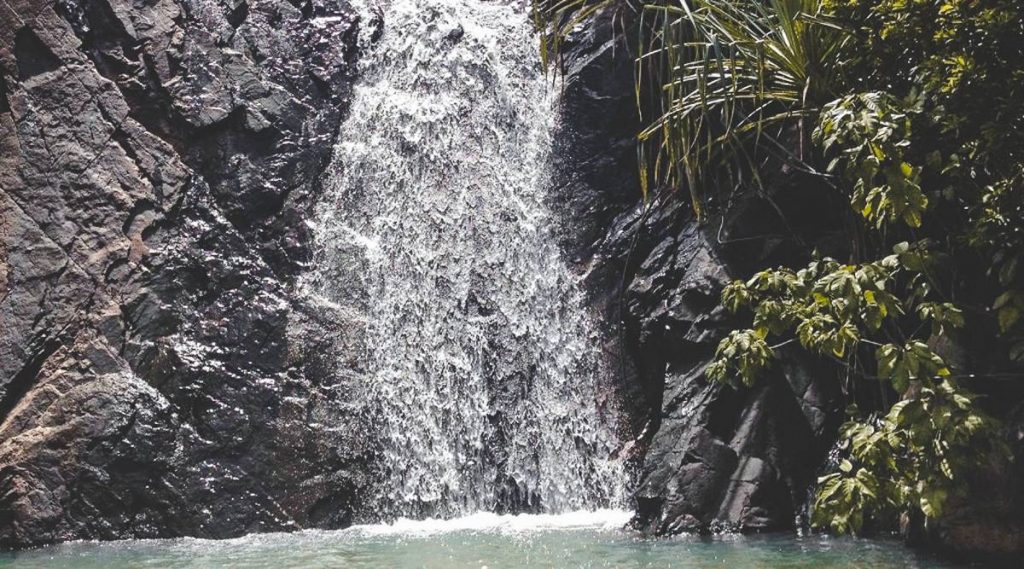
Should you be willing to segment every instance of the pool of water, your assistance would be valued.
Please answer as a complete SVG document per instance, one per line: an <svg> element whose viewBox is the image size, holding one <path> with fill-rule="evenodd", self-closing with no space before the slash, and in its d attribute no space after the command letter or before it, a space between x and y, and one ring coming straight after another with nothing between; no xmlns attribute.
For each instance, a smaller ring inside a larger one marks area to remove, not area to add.
<svg viewBox="0 0 1024 569"><path fill-rule="evenodd" d="M454 520L400 521L390 525L358 526L338 531L306 531L290 534L262 534L227 540L174 539L109 542L77 542L22 552L0 554L0 568L216 568L231 567L258 568L388 568L397 567L468 568L580 567L593 568L840 568L877 569L904 568L932 569L962 567L907 550L898 541L783 535L754 536L722 535L711 537L686 536L668 539L645 539L620 529L629 516L626 512L604 511L545 516L503 516L480 514Z"/></svg>

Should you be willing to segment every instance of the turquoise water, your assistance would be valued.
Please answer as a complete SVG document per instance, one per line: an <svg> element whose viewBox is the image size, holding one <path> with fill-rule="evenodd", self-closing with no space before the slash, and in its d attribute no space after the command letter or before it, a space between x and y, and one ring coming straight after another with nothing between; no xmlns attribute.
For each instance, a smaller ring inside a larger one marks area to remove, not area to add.
<svg viewBox="0 0 1024 569"><path fill-rule="evenodd" d="M109 542L79 542L23 552L0 554L0 568L215 568L231 567L254 568L478 568L574 567L597 568L781 568L934 569L960 567L909 551L896 541L782 535L760 536L724 535L706 538L689 536L667 539L644 539L620 529L625 513L602 512L544 516L498 516L485 513L449 521L402 521L393 525L361 526L339 531L306 531L293 534L266 534L219 541L188 539Z"/></svg>

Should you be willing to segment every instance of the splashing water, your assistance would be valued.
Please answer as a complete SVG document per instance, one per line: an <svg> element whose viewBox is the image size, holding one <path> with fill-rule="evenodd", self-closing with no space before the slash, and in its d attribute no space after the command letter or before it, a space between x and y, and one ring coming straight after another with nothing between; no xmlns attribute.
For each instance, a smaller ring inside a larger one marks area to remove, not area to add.
<svg viewBox="0 0 1024 569"><path fill-rule="evenodd" d="M310 286L327 304L354 308L363 314L360 402L380 448L374 477L381 480L369 505L377 517L450 517L480 511L556 512L620 506L625 502L623 465L609 458L615 438L599 410L597 383L603 372L599 330L551 235L554 218L544 203L555 95L541 72L527 14L513 6L469 0L395 0L383 9L384 33L364 51L362 75L335 151L334 168L316 222L320 255Z"/></svg>

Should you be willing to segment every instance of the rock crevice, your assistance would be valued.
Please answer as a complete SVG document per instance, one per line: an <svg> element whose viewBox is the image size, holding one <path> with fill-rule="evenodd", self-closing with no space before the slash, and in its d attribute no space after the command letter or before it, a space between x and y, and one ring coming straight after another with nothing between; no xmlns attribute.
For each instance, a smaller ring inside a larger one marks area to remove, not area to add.
<svg viewBox="0 0 1024 569"><path fill-rule="evenodd" d="M587 276L595 306L619 327L609 342L622 359L620 399L626 401L627 429L637 438L626 447L638 466L636 526L650 533L665 534L713 529L770 530L793 528L816 470L834 438L842 406L837 389L814 373L816 363L793 353L755 390L741 391L707 383L703 371L717 345L735 323L719 306L719 290L732 279L749 274L755 268L788 262L801 242L797 235L778 235L772 228L785 226L758 196L740 197L724 216L699 225L690 215L687 200L667 188L643 200L637 182L634 135L642 128L635 109L632 56L630 12L610 10L576 33L565 43L564 143L563 176L568 182L556 188L555 197L568 203L568 219L585 225L578 238L565 241Z"/></svg>
<svg viewBox="0 0 1024 569"><path fill-rule="evenodd" d="M179 536L226 537L251 531L345 525L357 483L349 470L357 452L308 417L338 404L331 392L339 380L317 364L302 330L326 328L290 291L310 252L303 218L315 199L345 107L354 70L358 17L346 3L308 0L294 4L281 0L161 0L141 4L115 0L62 0L53 4L20 0L0 6L0 287L0 547L25 546L63 540Z"/></svg>

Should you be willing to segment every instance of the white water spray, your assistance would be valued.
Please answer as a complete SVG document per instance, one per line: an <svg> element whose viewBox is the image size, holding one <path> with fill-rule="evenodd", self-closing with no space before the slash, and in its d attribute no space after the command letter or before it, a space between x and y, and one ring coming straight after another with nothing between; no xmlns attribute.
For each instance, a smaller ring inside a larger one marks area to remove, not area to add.
<svg viewBox="0 0 1024 569"><path fill-rule="evenodd" d="M512 6L475 0L394 0L383 7L384 32L362 55L362 75L335 151L334 168L316 222L320 254L309 287L327 303L354 308L364 316L359 402L381 447L375 477L382 479L370 506L379 517L451 517L479 512L531 511L552 513L622 506L625 489L623 466L609 457L614 441L608 418L600 416L596 385L603 371L599 329L586 308L572 272L565 266L553 237L554 218L545 204L555 95L541 71L527 14Z"/></svg>

